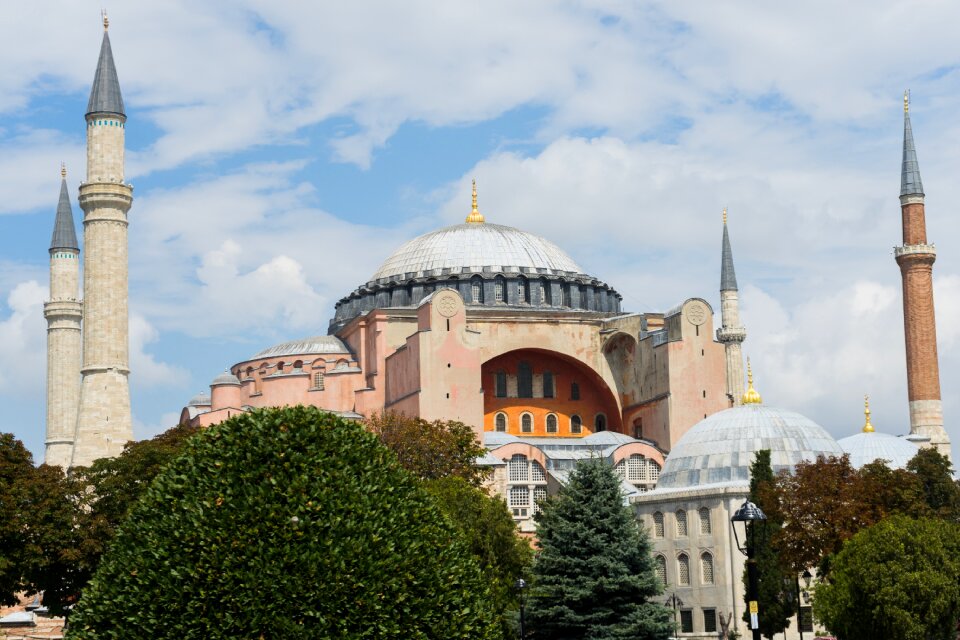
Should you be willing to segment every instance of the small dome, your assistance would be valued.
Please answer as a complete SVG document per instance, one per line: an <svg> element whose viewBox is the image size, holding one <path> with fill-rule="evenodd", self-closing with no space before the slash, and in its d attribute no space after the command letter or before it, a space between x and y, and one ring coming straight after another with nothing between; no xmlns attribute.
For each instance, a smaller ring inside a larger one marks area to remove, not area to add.
<svg viewBox="0 0 960 640"><path fill-rule="evenodd" d="M408 241L384 261L371 280L412 274L416 277L438 274L445 268L459 272L482 272L485 266L500 273L509 267L538 269L540 273L583 274L582 269L561 249L551 242L539 236L507 226L488 223L465 223L440 229Z"/></svg>
<svg viewBox="0 0 960 640"><path fill-rule="evenodd" d="M656 488L682 488L721 483L749 484L749 468L757 451L767 449L771 450L771 463L775 473L783 469L792 470L800 461L815 461L818 455L839 456L844 452L834 439L819 425L799 413L753 404L725 410L710 416L693 426L676 444L668 455Z"/></svg>
<svg viewBox="0 0 960 640"><path fill-rule="evenodd" d="M211 382L211 386L226 385L232 385L239 386L241 383L237 377L228 371L225 371L219 375Z"/></svg>
<svg viewBox="0 0 960 640"><path fill-rule="evenodd" d="M856 434L839 440L838 443L845 453L850 455L851 466L858 469L877 460L885 460L889 467L895 469L904 469L909 461L916 455L918 448L915 444L905 439L891 435L870 431Z"/></svg>
<svg viewBox="0 0 960 640"><path fill-rule="evenodd" d="M209 395L205 392L200 392L192 398L188 403L188 407L202 407L211 405L211 399Z"/></svg>
<svg viewBox="0 0 960 640"><path fill-rule="evenodd" d="M348 354L349 350L337 337L330 335L316 336L281 343L263 350L254 355L250 360L293 355L328 354Z"/></svg>

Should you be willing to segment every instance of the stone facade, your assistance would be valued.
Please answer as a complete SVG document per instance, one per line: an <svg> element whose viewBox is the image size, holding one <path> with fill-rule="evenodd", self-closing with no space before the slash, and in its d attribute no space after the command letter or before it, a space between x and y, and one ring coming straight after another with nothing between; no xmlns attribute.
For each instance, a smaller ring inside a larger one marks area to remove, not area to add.
<svg viewBox="0 0 960 640"><path fill-rule="evenodd" d="M51 249L50 262L50 300L44 306L44 315L47 321L47 417L45 463L65 467L69 465L72 454L80 391L81 336L82 304L79 299L79 251L65 248Z"/></svg>

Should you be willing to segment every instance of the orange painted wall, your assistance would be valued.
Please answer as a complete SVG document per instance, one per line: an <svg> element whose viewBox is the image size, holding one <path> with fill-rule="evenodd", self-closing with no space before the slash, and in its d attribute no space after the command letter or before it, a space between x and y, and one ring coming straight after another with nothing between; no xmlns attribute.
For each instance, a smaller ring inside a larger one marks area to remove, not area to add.
<svg viewBox="0 0 960 640"><path fill-rule="evenodd" d="M516 435L556 437L580 437L593 434L594 418L597 413L606 414L608 431L622 431L620 414L612 394L597 374L584 367L579 367L569 361L546 352L520 350L501 355L482 365L482 381L484 393L484 431L495 431L495 415L502 411L508 416L507 433ZM501 370L511 375L517 375L519 363L523 360L529 363L534 375L548 371L554 374L555 398L495 398L496 385L495 374ZM526 412L533 414L533 433L521 433L521 415ZM575 414L580 415L583 420L583 428L581 434L571 434L570 429L570 417ZM546 433L546 416L554 412L558 417L558 433ZM571 400L571 382L579 383L580 400Z"/></svg>

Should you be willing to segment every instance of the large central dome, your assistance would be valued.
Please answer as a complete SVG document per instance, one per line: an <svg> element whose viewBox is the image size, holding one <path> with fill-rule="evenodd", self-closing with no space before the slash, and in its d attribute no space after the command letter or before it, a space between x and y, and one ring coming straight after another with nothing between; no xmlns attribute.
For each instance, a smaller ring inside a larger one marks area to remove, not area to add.
<svg viewBox="0 0 960 640"><path fill-rule="evenodd" d="M483 272L485 267L497 271L505 271L512 267L517 271L527 267L537 273L562 274L582 274L582 270L563 250L544 238L509 226L486 223L465 223L444 228L425 234L407 242L386 259L370 280L374 281L393 276L417 277L439 273L446 269L455 272Z"/></svg>

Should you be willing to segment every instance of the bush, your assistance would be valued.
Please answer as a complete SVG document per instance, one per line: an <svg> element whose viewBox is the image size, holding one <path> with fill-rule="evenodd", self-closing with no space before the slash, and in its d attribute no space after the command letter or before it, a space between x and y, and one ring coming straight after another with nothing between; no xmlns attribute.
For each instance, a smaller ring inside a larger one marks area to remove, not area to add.
<svg viewBox="0 0 960 640"><path fill-rule="evenodd" d="M134 507L71 618L68 638L398 638L492 638L498 628L478 566L426 492L398 464L395 457L361 426L306 407L251 411L214 427L189 441L183 455L166 468Z"/></svg>

